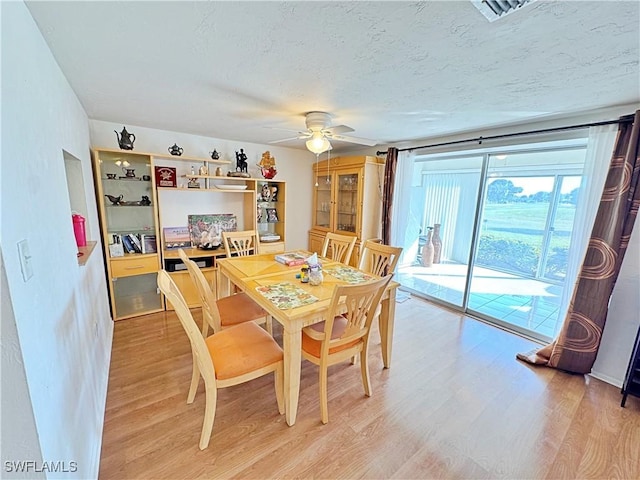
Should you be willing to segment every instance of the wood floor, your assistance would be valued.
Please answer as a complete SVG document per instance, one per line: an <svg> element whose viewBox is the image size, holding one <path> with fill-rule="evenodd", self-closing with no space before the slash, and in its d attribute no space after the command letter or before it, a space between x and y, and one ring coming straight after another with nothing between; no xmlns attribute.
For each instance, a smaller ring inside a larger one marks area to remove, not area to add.
<svg viewBox="0 0 640 480"><path fill-rule="evenodd" d="M172 312L116 322L115 327L100 469L100 479L285 478L458 479L640 479L640 398L629 397L626 408L620 408L620 389L589 377L528 366L515 360L515 353L533 348L533 342L413 298L397 305L392 369L382 370L378 332L372 332L370 358L373 397L364 397L358 366L337 365L329 369L329 424L321 425L319 412L317 368L303 361L298 422L290 428L277 410L272 375L220 391L210 447L203 451L197 449L204 409L204 388L202 381L194 404L186 405L191 369L190 343ZM282 332L274 321L275 337Z"/></svg>

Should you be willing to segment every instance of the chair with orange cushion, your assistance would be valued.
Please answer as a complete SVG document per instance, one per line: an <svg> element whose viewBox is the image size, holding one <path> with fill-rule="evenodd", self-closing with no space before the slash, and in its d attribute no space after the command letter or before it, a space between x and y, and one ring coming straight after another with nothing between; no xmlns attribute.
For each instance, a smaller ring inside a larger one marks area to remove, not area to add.
<svg viewBox="0 0 640 480"><path fill-rule="evenodd" d="M272 317L249 297L244 293L239 293L216 300L215 295L205 276L193 260L189 259L183 249L178 249L179 256L187 268L190 276L198 291L202 306L202 336L206 339L210 326L215 334L226 328L246 322L254 322L258 324L266 323L267 332L272 335ZM192 379L187 402L191 403L195 397L200 377L196 367L195 359Z"/></svg>
<svg viewBox="0 0 640 480"><path fill-rule="evenodd" d="M255 230L247 230L249 231L222 232L222 239L225 249L227 257L236 256L242 256L255 255L259 254L259 241L258 236Z"/></svg>
<svg viewBox="0 0 640 480"><path fill-rule="evenodd" d="M395 247L382 244L379 239L371 239L365 241L363 247L358 268L363 271L379 276L393 273L403 249L402 247Z"/></svg>
<svg viewBox="0 0 640 480"><path fill-rule="evenodd" d="M368 343L371 325L377 306L391 278L391 274L380 279L361 284L339 286L335 288L325 321L304 328L302 332L302 357L319 366L319 376L321 419L324 424L328 423L327 375L328 367L351 358L358 353L360 358L362 380L366 396L371 396L368 362ZM339 314L346 309L346 313Z"/></svg>
<svg viewBox="0 0 640 480"><path fill-rule="evenodd" d="M244 383L274 371L276 397L279 413L284 414L283 396L284 392L283 377L283 351L268 333L253 322L247 322L224 329L206 338L202 336L181 293L170 276L164 269L158 272L157 284L159 288L173 307L189 339L196 364L194 366L204 379L206 400L204 418L199 444L201 450L207 448L211 436L215 415L217 399L217 389Z"/></svg>
<svg viewBox="0 0 640 480"><path fill-rule="evenodd" d="M348 265L357 239L356 236L341 235L330 232L328 232L325 237L322 249L321 256L331 258L331 259Z"/></svg>

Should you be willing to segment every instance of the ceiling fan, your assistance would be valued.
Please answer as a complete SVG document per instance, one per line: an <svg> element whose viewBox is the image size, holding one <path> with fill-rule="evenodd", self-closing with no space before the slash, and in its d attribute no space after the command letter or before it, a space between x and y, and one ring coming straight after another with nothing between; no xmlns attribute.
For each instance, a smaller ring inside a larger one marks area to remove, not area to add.
<svg viewBox="0 0 640 480"><path fill-rule="evenodd" d="M298 136L269 142L271 144L279 143L299 139L307 139L306 145L309 150L314 153L319 154L328 150L333 149L329 140L333 140L369 146L373 146L377 144L376 140L347 136L343 135L344 133L353 132L353 129L345 125L331 126L331 117L329 113L314 111L306 114L305 121L307 131L298 131Z"/></svg>

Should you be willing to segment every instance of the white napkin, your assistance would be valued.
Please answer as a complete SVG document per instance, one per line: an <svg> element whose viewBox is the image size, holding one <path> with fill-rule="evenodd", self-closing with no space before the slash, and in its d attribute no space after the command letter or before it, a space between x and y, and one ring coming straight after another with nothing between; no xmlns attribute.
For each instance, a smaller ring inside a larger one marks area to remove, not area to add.
<svg viewBox="0 0 640 480"><path fill-rule="evenodd" d="M313 253L311 256L306 259L306 263L310 266L314 265L318 265L318 257L317 253Z"/></svg>

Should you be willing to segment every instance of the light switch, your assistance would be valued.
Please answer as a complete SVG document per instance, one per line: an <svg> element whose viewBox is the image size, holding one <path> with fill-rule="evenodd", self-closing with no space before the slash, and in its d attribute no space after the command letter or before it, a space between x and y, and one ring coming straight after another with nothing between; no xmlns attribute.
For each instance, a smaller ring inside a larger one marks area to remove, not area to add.
<svg viewBox="0 0 640 480"><path fill-rule="evenodd" d="M27 282L33 275L32 260L27 239L18 242L19 256L22 274L24 282Z"/></svg>

